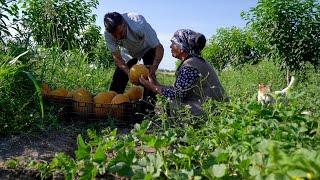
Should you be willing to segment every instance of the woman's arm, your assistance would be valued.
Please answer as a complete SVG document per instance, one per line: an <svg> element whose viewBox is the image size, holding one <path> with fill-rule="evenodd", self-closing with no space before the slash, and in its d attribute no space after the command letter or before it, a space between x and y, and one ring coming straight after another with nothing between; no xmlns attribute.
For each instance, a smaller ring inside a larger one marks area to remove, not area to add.
<svg viewBox="0 0 320 180"><path fill-rule="evenodd" d="M170 99L183 98L187 95L187 91L191 89L197 82L200 76L198 70L192 67L184 67L182 68L181 68L178 76L176 80L175 85L170 87L164 86L159 84L151 78L150 77L148 81L146 78L142 77L140 79L141 84L142 84L147 88Z"/></svg>

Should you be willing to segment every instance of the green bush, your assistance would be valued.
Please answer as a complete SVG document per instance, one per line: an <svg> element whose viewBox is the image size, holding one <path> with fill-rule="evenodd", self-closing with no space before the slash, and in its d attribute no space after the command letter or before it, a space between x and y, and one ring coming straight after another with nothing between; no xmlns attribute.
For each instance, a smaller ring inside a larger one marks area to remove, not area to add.
<svg viewBox="0 0 320 180"><path fill-rule="evenodd" d="M64 50L81 47L82 43L88 44L88 42L81 42L80 38L82 33L91 25L95 22L95 15L92 15L92 8L95 8L99 1L95 0L84 1L82 0L66 0L68 1L60 0L55 1L53 0L30 0L22 2L23 23L28 30L30 30L32 36L36 43L45 47L49 47L58 46ZM96 43L96 38L91 39L86 39L86 41L91 40Z"/></svg>
<svg viewBox="0 0 320 180"><path fill-rule="evenodd" d="M1 108L0 113L0 136L14 133L18 133L31 131L39 128L44 125L40 109L38 96L35 92L34 84L32 82L23 71L31 70L29 66L16 64L10 64L6 61L2 61L0 64L0 104ZM39 125L38 127L35 125Z"/></svg>
<svg viewBox="0 0 320 180"><path fill-rule="evenodd" d="M248 20L248 24L263 41L266 44L270 47L273 53L278 55L280 57L273 59L280 65L282 69L292 72L297 72L305 74L307 69L310 64L316 68L320 65L320 4L318 0L260 0L256 7L252 8L247 14L243 14L244 18Z"/></svg>
<svg viewBox="0 0 320 180"><path fill-rule="evenodd" d="M247 63L254 64L258 61L260 57L260 53L256 46L258 40L254 38L254 34L248 29L241 29L234 27L230 28L222 28L218 29L216 34L210 40L208 44L205 48L202 53L204 58L211 62L219 71L229 66L237 68L242 66Z"/></svg>

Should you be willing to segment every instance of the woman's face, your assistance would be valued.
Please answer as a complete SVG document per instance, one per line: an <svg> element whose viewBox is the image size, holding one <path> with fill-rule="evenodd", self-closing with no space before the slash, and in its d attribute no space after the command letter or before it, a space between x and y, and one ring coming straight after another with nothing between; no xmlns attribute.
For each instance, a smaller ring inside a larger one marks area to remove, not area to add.
<svg viewBox="0 0 320 180"><path fill-rule="evenodd" d="M178 59L181 59L181 56L183 52L175 43L173 43L170 45L172 56Z"/></svg>

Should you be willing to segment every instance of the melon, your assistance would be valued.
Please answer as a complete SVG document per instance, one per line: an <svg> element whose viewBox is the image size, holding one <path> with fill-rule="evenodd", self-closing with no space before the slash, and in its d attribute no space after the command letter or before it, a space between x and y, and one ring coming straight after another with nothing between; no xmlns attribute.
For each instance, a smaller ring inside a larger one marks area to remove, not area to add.
<svg viewBox="0 0 320 180"><path fill-rule="evenodd" d="M111 114L112 112L113 117L118 118L123 116L125 112L124 105L123 107L122 103L126 103L129 102L129 99L127 95L123 94L119 94L117 95L113 98L111 103L113 104L111 110Z"/></svg>
<svg viewBox="0 0 320 180"><path fill-rule="evenodd" d="M51 92L51 90L48 84L44 83L41 85L41 93L44 95L49 95Z"/></svg>
<svg viewBox="0 0 320 180"><path fill-rule="evenodd" d="M68 98L72 98L74 93L76 92L74 90L69 92L68 93L66 97Z"/></svg>
<svg viewBox="0 0 320 180"><path fill-rule="evenodd" d="M72 99L75 101L74 104L74 110L77 112L89 114L92 110L92 104L93 100L92 95L89 91L84 88L78 88L80 89L75 90L72 95Z"/></svg>
<svg viewBox="0 0 320 180"><path fill-rule="evenodd" d="M143 87L139 86L134 86L130 88L129 88L125 94L128 96L131 101L135 101L141 99L142 99L143 95Z"/></svg>
<svg viewBox="0 0 320 180"><path fill-rule="evenodd" d="M149 75L149 71L147 67L145 65L141 64L137 64L133 66L130 69L129 74L129 78L132 83L137 85L140 84L139 79L141 75L145 77L147 77Z"/></svg>
<svg viewBox="0 0 320 180"><path fill-rule="evenodd" d="M52 91L51 91L50 95L55 96L57 96L59 98L63 98L67 96L68 92L65 88L61 87L56 89Z"/></svg>
<svg viewBox="0 0 320 180"><path fill-rule="evenodd" d="M117 95L112 99L111 104L120 104L124 103L129 102L129 99L127 95L123 94L119 94Z"/></svg>
<svg viewBox="0 0 320 180"><path fill-rule="evenodd" d="M110 92L101 92L96 95L93 99L94 105L94 111L95 115L100 116L105 116L110 112L110 108L107 108L109 107L103 104L110 104L112 100L117 94L117 93L113 91L108 91Z"/></svg>

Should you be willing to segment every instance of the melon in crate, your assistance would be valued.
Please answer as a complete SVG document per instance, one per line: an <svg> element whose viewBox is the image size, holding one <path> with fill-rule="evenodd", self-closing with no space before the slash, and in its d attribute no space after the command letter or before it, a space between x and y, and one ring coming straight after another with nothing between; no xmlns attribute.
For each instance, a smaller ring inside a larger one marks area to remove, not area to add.
<svg viewBox="0 0 320 180"><path fill-rule="evenodd" d="M112 115L116 118L118 118L123 116L125 112L123 103L128 103L129 101L129 99L127 95L123 94L119 94L115 96L112 100L111 104L113 104L112 107Z"/></svg>
<svg viewBox="0 0 320 180"><path fill-rule="evenodd" d="M52 91L51 91L50 95L54 96L54 98L63 99L67 96L68 92L65 88L61 87L56 89Z"/></svg>
<svg viewBox="0 0 320 180"><path fill-rule="evenodd" d="M41 93L44 95L50 95L51 91L51 90L48 84L46 83L42 83L41 86Z"/></svg>
<svg viewBox="0 0 320 180"><path fill-rule="evenodd" d="M149 75L149 71L147 67L145 65L141 64L137 64L133 66L130 69L129 74L129 78L132 83L136 85L140 84L139 79L141 75L145 77L147 77Z"/></svg>
<svg viewBox="0 0 320 180"><path fill-rule="evenodd" d="M119 94L117 95L112 99L111 104L120 104L129 102L129 99L127 95L123 94Z"/></svg>
<svg viewBox="0 0 320 180"><path fill-rule="evenodd" d="M93 99L94 104L94 108L93 109L96 116L105 116L110 112L110 108L105 104L109 104L111 103L113 98L117 95L117 93L113 91L108 91L110 92L101 92L96 95Z"/></svg>
<svg viewBox="0 0 320 180"><path fill-rule="evenodd" d="M130 88L129 88L125 94L129 97L130 101L136 101L143 98L143 89L144 91L143 87L139 86L134 86Z"/></svg>
<svg viewBox="0 0 320 180"><path fill-rule="evenodd" d="M89 91L84 88L80 88L76 90L72 93L72 99L74 100L73 107L74 111L85 114L88 114L92 112L92 106L93 100L92 95Z"/></svg>

